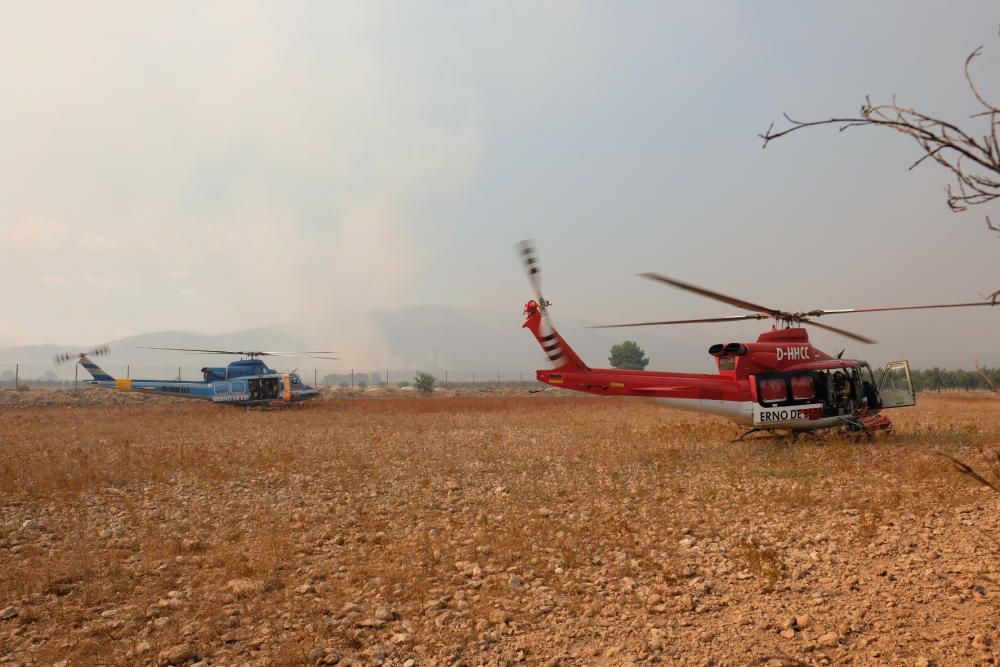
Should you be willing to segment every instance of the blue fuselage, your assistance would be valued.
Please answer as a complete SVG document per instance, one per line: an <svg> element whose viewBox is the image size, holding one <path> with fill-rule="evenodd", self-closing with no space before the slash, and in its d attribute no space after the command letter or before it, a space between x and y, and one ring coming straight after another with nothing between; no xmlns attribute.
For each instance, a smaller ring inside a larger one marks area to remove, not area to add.
<svg viewBox="0 0 1000 667"><path fill-rule="evenodd" d="M128 391L139 391L239 405L267 404L273 401L301 401L319 396L320 392L304 383L297 373L283 374L269 368L258 359L231 362L227 367L203 368L203 381L126 379L107 379L93 380L92 384L102 387Z"/></svg>

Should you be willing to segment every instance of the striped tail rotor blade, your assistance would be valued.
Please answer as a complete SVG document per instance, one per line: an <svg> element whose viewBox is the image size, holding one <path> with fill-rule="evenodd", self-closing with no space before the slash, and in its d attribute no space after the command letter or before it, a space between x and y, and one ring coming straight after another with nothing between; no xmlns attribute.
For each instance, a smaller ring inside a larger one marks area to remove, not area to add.
<svg viewBox="0 0 1000 667"><path fill-rule="evenodd" d="M533 240L523 240L515 246L523 264L530 283L538 298L540 304L544 302L541 293L541 270L536 247Z"/></svg>
<svg viewBox="0 0 1000 667"><path fill-rule="evenodd" d="M548 316L544 316L542 322L542 336L541 341L543 349L552 364L556 367L560 366L566 355L561 340Z"/></svg>
<svg viewBox="0 0 1000 667"><path fill-rule="evenodd" d="M78 358L78 355L69 354L64 352L54 355L54 365L60 365L67 362L72 359Z"/></svg>
<svg viewBox="0 0 1000 667"><path fill-rule="evenodd" d="M53 359L55 365L59 365L71 361L78 361L86 356L105 356L111 353L109 345L102 345L92 350L81 353L72 353L64 352L56 354Z"/></svg>

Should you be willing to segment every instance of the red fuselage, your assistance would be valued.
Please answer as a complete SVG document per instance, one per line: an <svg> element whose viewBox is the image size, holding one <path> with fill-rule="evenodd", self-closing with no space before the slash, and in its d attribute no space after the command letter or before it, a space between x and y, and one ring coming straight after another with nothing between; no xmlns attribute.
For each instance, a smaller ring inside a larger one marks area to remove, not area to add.
<svg viewBox="0 0 1000 667"><path fill-rule="evenodd" d="M547 326L537 303L530 301L525 307L526 318L523 326L533 333L554 364L553 369L536 371L538 381L556 387L598 395L646 397L675 408L716 414L745 425L761 425L761 419L775 418L779 427L805 430L843 424L842 419L824 413L816 394L788 395L785 413L767 406L768 397L759 396L758 376L806 374L816 371L856 373L861 363L856 360L835 359L812 345L804 328L774 329L761 334L756 342L713 345L708 352L715 357L718 373L709 374L589 368L554 329ZM780 418L771 417L769 413L778 413Z"/></svg>

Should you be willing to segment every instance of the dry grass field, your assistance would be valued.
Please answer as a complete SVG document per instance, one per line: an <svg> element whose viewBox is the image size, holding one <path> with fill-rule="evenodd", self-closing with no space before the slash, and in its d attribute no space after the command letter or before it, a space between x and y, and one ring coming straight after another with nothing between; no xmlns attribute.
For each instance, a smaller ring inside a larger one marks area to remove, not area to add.
<svg viewBox="0 0 1000 667"><path fill-rule="evenodd" d="M420 665L665 663L707 665L892 664L915 665L996 664L1000 644L1000 495L960 473L940 452L953 455L993 480L999 475L1000 401L991 396L922 396L918 408L896 412L897 433L867 446L841 439L729 443L738 430L719 419L673 412L641 402L558 397L538 396L321 401L297 410L266 412L175 402L0 409L0 664L255 665L344 664Z"/></svg>

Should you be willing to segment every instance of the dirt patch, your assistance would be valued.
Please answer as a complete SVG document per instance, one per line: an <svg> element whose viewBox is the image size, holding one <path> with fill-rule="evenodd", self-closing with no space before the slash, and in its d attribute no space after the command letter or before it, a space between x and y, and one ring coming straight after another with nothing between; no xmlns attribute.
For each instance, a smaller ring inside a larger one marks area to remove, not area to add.
<svg viewBox="0 0 1000 667"><path fill-rule="evenodd" d="M194 399L135 391L127 392L89 386L85 386L75 389L0 389L0 410L8 409L63 407L77 407L103 405L109 406L166 403L191 403ZM322 400L382 399L417 398L423 399L534 396L540 398L548 398L574 396L573 392L547 387L538 383L509 386L436 387L432 393L424 394L411 387L402 388L393 386L362 389L338 388L321 388Z"/></svg>
<svg viewBox="0 0 1000 667"><path fill-rule="evenodd" d="M626 400L548 399L548 393L533 396L319 401L297 410L264 413L190 402L0 409L0 660L28 664L304 664L621 664L656 661L668 664L963 664L995 662L1000 634L1000 495L960 474L940 450L989 475L999 447L1000 419L995 400L926 396L915 409L895 412L896 434L865 446L831 437L822 442L730 441L739 431L725 422Z"/></svg>

